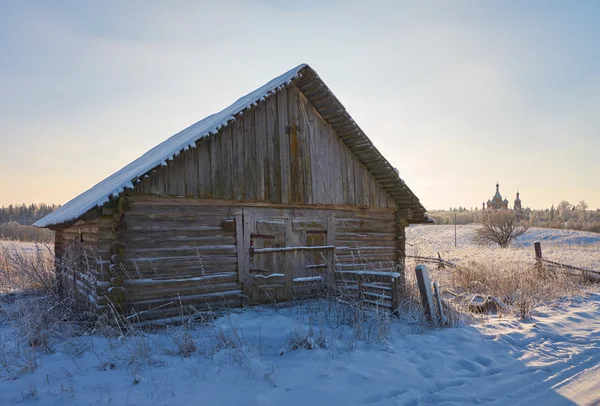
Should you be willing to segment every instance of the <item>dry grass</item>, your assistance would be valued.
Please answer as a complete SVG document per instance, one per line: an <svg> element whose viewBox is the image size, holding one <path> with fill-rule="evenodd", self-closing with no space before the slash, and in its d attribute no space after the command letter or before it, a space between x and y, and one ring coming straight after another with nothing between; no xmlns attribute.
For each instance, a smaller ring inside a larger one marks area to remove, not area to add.
<svg viewBox="0 0 600 406"><path fill-rule="evenodd" d="M0 363L6 374L12 378L24 372L35 370L43 354L51 350L54 341L61 341L90 329L94 325L96 317L93 307L87 300L83 300L72 288L72 284L63 284L64 295L59 295L60 279L55 272L54 257L51 247L38 244L25 244L12 241L2 240L0 244L0 322L8 322L14 327L10 337L0 337L1 354ZM60 264L67 270L75 265L67 262Z"/></svg>
<svg viewBox="0 0 600 406"><path fill-rule="evenodd" d="M443 290L452 292L456 305L466 310L466 304L474 294L490 295L498 298L510 307L506 311L526 320L533 315L536 306L561 297L579 294L589 288L589 281L582 275L569 275L565 273L536 269L533 246L528 244L510 248L490 247L476 247L471 243L476 227L466 226L460 227L458 231L458 246L454 248L454 227L434 226L429 228L409 230L408 239L412 245L408 253L416 255L437 256L438 251L443 258L451 260L458 264L457 268L438 269L435 265L430 267L432 278L438 281ZM562 244L543 242L544 256L573 265L592 268L597 265L594 258L596 253L600 253L600 244ZM415 261L409 261L407 270L414 269Z"/></svg>
<svg viewBox="0 0 600 406"><path fill-rule="evenodd" d="M53 248L49 245L26 243L20 243L12 240L0 239L0 293L15 292L50 292L55 289L56 277L54 270L54 257Z"/></svg>

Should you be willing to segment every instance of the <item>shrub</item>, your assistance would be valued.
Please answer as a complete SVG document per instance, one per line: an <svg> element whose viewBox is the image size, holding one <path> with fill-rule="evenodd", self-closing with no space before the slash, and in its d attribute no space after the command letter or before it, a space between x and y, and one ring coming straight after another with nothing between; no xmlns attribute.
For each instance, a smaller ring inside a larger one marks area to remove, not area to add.
<svg viewBox="0 0 600 406"><path fill-rule="evenodd" d="M481 216L481 221L482 227L476 230L475 238L475 242L481 245L486 245L497 244L504 248L508 247L514 239L526 233L528 229L527 222L519 223L514 212L507 210L487 210Z"/></svg>
<svg viewBox="0 0 600 406"><path fill-rule="evenodd" d="M0 224L0 236L9 239L21 241L45 243L51 243L54 239L54 233L52 230L25 225L22 225L17 222L12 221L10 222Z"/></svg>

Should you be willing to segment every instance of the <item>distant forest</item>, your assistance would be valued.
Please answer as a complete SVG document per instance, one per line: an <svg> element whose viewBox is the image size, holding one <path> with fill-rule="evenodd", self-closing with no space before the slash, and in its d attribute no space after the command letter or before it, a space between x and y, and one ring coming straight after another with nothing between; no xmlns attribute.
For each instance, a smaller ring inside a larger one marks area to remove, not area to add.
<svg viewBox="0 0 600 406"><path fill-rule="evenodd" d="M17 222L23 225L29 225L60 207L59 205L51 204L51 205L43 203L27 205L24 203L20 205L10 205L6 207L0 207L0 223L13 222Z"/></svg>
<svg viewBox="0 0 600 406"><path fill-rule="evenodd" d="M31 226L34 222L55 210L60 206L53 204L49 205L44 203L25 205L27 204L5 206L0 207L0 241L4 239L44 243L52 243L54 236L54 231L47 229L42 229Z"/></svg>

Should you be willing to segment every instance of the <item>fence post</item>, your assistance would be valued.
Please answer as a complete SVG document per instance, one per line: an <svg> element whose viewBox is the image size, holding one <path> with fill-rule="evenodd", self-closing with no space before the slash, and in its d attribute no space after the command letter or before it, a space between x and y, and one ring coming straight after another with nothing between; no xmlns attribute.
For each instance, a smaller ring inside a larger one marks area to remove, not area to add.
<svg viewBox="0 0 600 406"><path fill-rule="evenodd" d="M542 253L541 244L539 241L535 241L534 244L535 254L536 264L540 269L542 266L542 258L543 260Z"/></svg>
<svg viewBox="0 0 600 406"><path fill-rule="evenodd" d="M444 313L442 299L440 290L436 281L433 282L434 291L436 302L438 313L439 311L440 322L443 326L448 324L448 320Z"/></svg>
<svg viewBox="0 0 600 406"><path fill-rule="evenodd" d="M434 305L433 297L431 287L431 282L429 276L429 271L426 265L418 265L415 270L418 284L420 292L421 300L425 315L426 319L436 326L438 325L437 314Z"/></svg>
<svg viewBox="0 0 600 406"><path fill-rule="evenodd" d="M361 303L364 300L363 287L365 277L364 276L361 272L358 276L358 299Z"/></svg>
<svg viewBox="0 0 600 406"><path fill-rule="evenodd" d="M397 277L393 277L392 279L391 288L392 290L391 295L392 315L396 317L399 317L399 294L400 296L399 287L399 276Z"/></svg>

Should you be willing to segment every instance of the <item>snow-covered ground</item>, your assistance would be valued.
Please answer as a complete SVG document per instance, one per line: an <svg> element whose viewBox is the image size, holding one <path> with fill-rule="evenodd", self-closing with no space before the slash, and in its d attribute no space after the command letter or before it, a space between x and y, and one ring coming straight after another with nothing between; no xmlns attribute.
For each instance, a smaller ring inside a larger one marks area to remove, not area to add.
<svg viewBox="0 0 600 406"><path fill-rule="evenodd" d="M417 326L407 329L407 321L392 321L388 338L359 340L350 328L313 323L319 316L305 306L278 309L260 308L230 314L219 319L212 325L194 327L190 332L198 350L189 357L179 356L177 346L182 338L181 328L121 339L98 336L66 337L67 333L60 329L52 333L51 351L36 355L38 367L34 372L0 373L0 404L53 405L95 405L99 404L166 405L200 404L233 405L362 405L479 404L502 405L512 404L547 405L594 404L600 401L600 295L596 295L560 301L541 309L533 322L524 323L511 318L493 318L474 326L424 331ZM14 332L7 324L0 328L4 352L11 344ZM311 348L294 348L293 343L299 343L312 332Z"/></svg>
<svg viewBox="0 0 600 406"><path fill-rule="evenodd" d="M326 301L315 300L279 307L258 307L231 311L210 322L194 324L188 331L178 326L147 333L109 337L99 334L73 334L69 325L57 324L48 329L49 348L43 351L24 346L22 340L17 340L19 317L10 319L0 310L0 405L172 405L195 404L236 405L460 405L471 404L509 405L600 405L600 293L594 288L590 293L552 302L539 308L531 321L523 322L512 317L484 316L475 324L443 329L427 329L421 322L405 315L399 320L380 317L356 322ZM471 259L533 261L532 240L543 240L544 254L550 259L600 268L600 235L539 229L521 238L516 247L507 249L472 247L469 237L473 231L471 226L458 227L458 248L454 248L454 226L420 226L408 228L408 241L420 255L436 255L438 250L444 258L462 261L470 255ZM2 305L8 313L14 315L15 303Z"/></svg>

